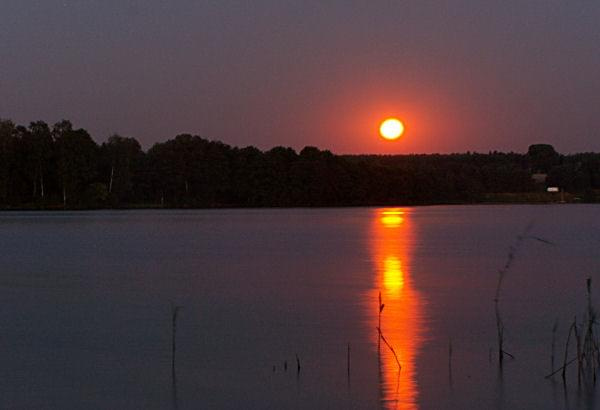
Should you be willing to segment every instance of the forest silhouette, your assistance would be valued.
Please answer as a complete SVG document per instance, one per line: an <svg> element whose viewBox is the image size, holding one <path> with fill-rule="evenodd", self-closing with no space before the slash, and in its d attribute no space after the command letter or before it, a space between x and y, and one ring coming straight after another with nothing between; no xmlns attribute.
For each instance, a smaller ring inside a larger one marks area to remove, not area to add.
<svg viewBox="0 0 600 410"><path fill-rule="evenodd" d="M240 148L188 134L182 134L153 146L144 153L137 139L114 135L99 146L85 129L75 128L67 119L50 126L43 121L31 122L28 126L16 125L11 120L0 120L0 209L79 209L161 207L178 208L227 207L281 207L399 205L496 202L546 202L558 200L557 194L546 193L547 186L557 186L564 192L560 200L595 202L600 199L600 153L561 155L548 144L532 144L526 154L497 152L481 153L398 155L335 155L329 151L307 146L298 153L291 148L276 147L264 152L252 146Z"/></svg>

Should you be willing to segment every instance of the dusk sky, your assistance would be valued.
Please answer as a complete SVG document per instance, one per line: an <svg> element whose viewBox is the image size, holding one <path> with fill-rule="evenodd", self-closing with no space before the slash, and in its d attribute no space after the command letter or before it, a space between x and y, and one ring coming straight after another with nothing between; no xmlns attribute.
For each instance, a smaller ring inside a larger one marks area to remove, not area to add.
<svg viewBox="0 0 600 410"><path fill-rule="evenodd" d="M600 2L591 0L571 1L316 1L280 0L248 1L2 0L0 8L0 117L22 123L40 119L52 123L64 118L89 131L99 143L115 132L137 138L146 150L153 144L186 132L238 146L254 145L264 150L280 144L299 149L309 144L338 153L439 153L494 150L524 152L531 143L552 143L560 153L600 151ZM383 140L377 135L378 122L390 115L401 117L407 128L403 138L393 142Z"/></svg>

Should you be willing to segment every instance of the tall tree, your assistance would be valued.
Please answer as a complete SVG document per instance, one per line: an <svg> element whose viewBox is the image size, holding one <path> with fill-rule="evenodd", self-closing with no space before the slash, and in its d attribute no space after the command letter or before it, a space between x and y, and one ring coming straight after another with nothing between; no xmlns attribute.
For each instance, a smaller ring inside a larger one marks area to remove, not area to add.
<svg viewBox="0 0 600 410"><path fill-rule="evenodd" d="M17 160L17 145L18 143L17 130L13 121L0 119L0 204L6 206L10 204L12 197L12 187L18 178L15 172L15 167Z"/></svg>
<svg viewBox="0 0 600 410"><path fill-rule="evenodd" d="M18 127L25 156L25 162L23 165L31 183L31 198L35 201L39 198L44 202L47 192L46 187L48 179L48 175L53 155L53 142L51 130L45 122L41 121L31 122L28 128L22 127Z"/></svg>
<svg viewBox="0 0 600 410"><path fill-rule="evenodd" d="M552 167L560 163L560 156L555 150L553 146L548 144L535 144L528 147L528 156L531 162L532 168L534 172L539 172L548 173Z"/></svg>
<svg viewBox="0 0 600 410"><path fill-rule="evenodd" d="M98 147L87 132L83 129L73 129L72 124L68 121L64 120L54 125L53 132L53 136L56 146L57 156L58 172L61 183L63 205L66 209L68 202L73 205L78 204L83 198L85 191L93 180L95 175L98 152Z"/></svg>
<svg viewBox="0 0 600 410"><path fill-rule="evenodd" d="M132 201L134 197L133 189L135 176L139 171L143 155L139 142L133 138L123 137L119 135L112 135L101 147L101 154L103 165L104 179L107 183L108 194L113 205L118 205L123 201Z"/></svg>

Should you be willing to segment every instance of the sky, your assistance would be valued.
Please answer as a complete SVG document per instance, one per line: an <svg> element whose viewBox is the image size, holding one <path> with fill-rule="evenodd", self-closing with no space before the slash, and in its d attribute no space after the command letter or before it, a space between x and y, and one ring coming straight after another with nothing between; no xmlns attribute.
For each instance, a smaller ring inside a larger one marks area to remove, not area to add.
<svg viewBox="0 0 600 410"><path fill-rule="evenodd" d="M347 0L160 1L156 0L0 0L0 117L22 124L41 119L51 124L64 118L89 131L99 143L114 133L137 138L145 149L180 133L191 133L236 146L252 145L264 150L276 146L290 146L298 150L308 145L341 153L379 153L386 154L508 151L525 152L531 143L550 143L561 153L600 151L600 1L508 0L405 1ZM388 116L398 116L407 127L402 139L390 143L378 137L378 123Z"/></svg>

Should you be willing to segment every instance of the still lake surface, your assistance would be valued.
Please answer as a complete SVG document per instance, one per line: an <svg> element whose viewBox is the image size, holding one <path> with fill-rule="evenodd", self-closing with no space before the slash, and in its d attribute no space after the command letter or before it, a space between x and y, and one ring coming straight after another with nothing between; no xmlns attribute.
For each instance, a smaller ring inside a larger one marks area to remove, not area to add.
<svg viewBox="0 0 600 410"><path fill-rule="evenodd" d="M288 209L171 211L9 212L0 214L0 408L158 408L276 409L291 408L487 409L598 408L600 386L578 385L576 374L570 370L564 387L559 374L553 381L544 378L551 370L552 327L557 321L555 368L562 364L567 331L574 316L583 317L586 305L586 278L591 277L593 298L600 306L600 205L444 206L405 208ZM493 301L500 269L506 263L510 249L529 224L531 229L519 246L503 284L500 306L505 325L505 350L515 355L499 369L496 350L496 326ZM172 305L182 306L177 315L175 380L172 371ZM379 318L379 294L384 305ZM377 336L379 325L386 343ZM350 348L350 371L348 375L348 344ZM302 367L298 374L296 354Z"/></svg>

